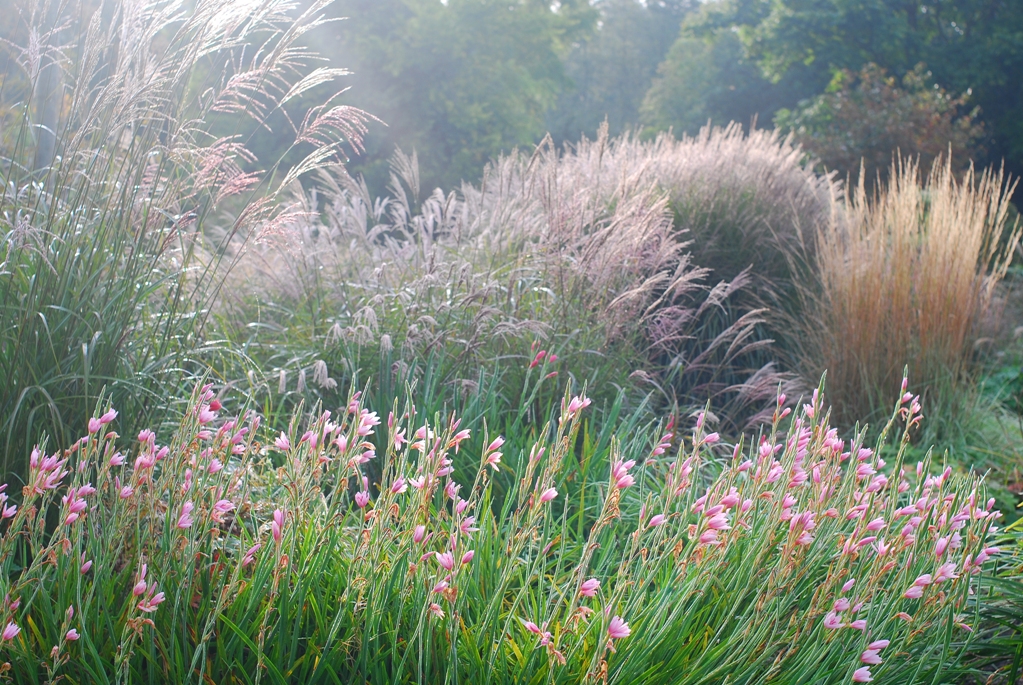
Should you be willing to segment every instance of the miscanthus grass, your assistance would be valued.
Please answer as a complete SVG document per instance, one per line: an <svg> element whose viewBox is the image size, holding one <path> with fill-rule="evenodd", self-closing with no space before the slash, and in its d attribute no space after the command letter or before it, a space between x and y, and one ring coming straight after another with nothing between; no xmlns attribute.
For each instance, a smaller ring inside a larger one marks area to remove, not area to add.
<svg viewBox="0 0 1023 685"><path fill-rule="evenodd" d="M503 436L473 433L452 416L423 417L408 398L377 414L355 393L335 412L317 410L264 441L254 412L232 416L208 385L194 391L178 430L164 437L143 429L130 452L117 451L117 411L101 404L81 439L53 454L42 444L33 453L28 482L17 505L4 498L0 544L0 670L15 682L217 682L221 683L470 682L762 683L934 682L954 666L974 620L967 600L986 561L998 553L985 543L999 515L983 499L981 482L930 462L904 464L909 433L920 421L919 399L906 392L874 447L839 439L818 393L796 417L780 407L752 445L725 446L700 415L664 424L640 449L622 450L635 441L610 441L599 482L577 479L589 399L567 393L528 451L506 454ZM901 427L902 438L881 459L881 448ZM370 482L365 468L374 462L381 477Z"/></svg>

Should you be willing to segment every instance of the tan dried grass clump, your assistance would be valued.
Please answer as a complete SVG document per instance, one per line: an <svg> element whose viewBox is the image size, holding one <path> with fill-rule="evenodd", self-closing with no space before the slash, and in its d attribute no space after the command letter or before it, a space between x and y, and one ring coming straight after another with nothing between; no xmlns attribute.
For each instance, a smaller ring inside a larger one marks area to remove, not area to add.
<svg viewBox="0 0 1023 685"><path fill-rule="evenodd" d="M912 386L928 394L931 405L953 416L968 374L977 327L990 304L995 285L1004 277L1020 235L1019 221L1007 228L1006 217L1014 184L1007 184L1002 173L986 170L978 177L972 169L958 182L947 159L935 161L926 183L921 183L917 162L905 160L892 165L889 183L869 197L862 183L846 197L845 206L818 235L817 265L820 288L809 293L811 304L805 328L808 343L804 348L810 379L825 369L839 416L848 423L857 412L862 417L885 406L895 399L891 394L907 365ZM1007 243L1003 239L1005 230L1012 232Z"/></svg>

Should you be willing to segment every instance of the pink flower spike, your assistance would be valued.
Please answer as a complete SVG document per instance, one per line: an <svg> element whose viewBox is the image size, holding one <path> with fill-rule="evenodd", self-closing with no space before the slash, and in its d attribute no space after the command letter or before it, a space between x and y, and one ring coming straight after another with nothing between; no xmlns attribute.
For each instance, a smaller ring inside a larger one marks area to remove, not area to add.
<svg viewBox="0 0 1023 685"><path fill-rule="evenodd" d="M612 618L608 628L608 634L611 639L620 639L628 637L631 633L631 629L625 621L621 617L616 615Z"/></svg>
<svg viewBox="0 0 1023 685"><path fill-rule="evenodd" d="M545 503L549 502L555 498L558 494L555 488L552 487L545 490L540 496L540 502Z"/></svg>
<svg viewBox="0 0 1023 685"><path fill-rule="evenodd" d="M8 622L2 633L0 636L5 642L11 640L19 634L21 630L19 626L12 622Z"/></svg>
<svg viewBox="0 0 1023 685"><path fill-rule="evenodd" d="M77 641L80 637L76 629L73 628L66 632L65 639L68 641Z"/></svg>
<svg viewBox="0 0 1023 685"><path fill-rule="evenodd" d="M580 587L580 595L591 598L595 596L600 586L600 581L594 578L590 578L583 582Z"/></svg>
<svg viewBox="0 0 1023 685"><path fill-rule="evenodd" d="M855 670L852 677L852 682L863 683L873 682L873 680L868 665Z"/></svg>

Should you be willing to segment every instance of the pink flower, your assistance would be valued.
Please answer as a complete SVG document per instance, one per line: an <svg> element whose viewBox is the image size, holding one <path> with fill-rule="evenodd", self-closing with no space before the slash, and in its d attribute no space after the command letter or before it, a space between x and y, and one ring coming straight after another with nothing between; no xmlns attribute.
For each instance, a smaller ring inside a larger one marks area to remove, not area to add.
<svg viewBox="0 0 1023 685"><path fill-rule="evenodd" d="M190 501L183 504L182 508L182 512L176 524L179 529L187 529L192 525L193 521L191 514L194 508L194 504Z"/></svg>
<svg viewBox="0 0 1023 685"><path fill-rule="evenodd" d="M246 552L243 558L242 563L243 567L247 566L253 562L256 554L261 547L261 543L257 543L249 548Z"/></svg>
<svg viewBox="0 0 1023 685"><path fill-rule="evenodd" d="M719 544L717 537L717 530L710 529L701 534L698 541L702 544L706 544L713 545Z"/></svg>
<svg viewBox="0 0 1023 685"><path fill-rule="evenodd" d="M869 667L865 666L855 670L852 677L853 682L863 683L872 682L873 680L872 676L871 676Z"/></svg>
<svg viewBox="0 0 1023 685"><path fill-rule="evenodd" d="M159 604L166 600L163 591L151 596L148 596L140 602L138 603L137 608L144 613L151 613L156 611Z"/></svg>
<svg viewBox="0 0 1023 685"><path fill-rule="evenodd" d="M461 563L463 565L470 563L474 556L474 550L469 550L462 556Z"/></svg>
<svg viewBox="0 0 1023 685"><path fill-rule="evenodd" d="M400 494L404 493L407 489L407 484L403 476L399 476L392 485L390 489L393 494Z"/></svg>
<svg viewBox="0 0 1023 685"><path fill-rule="evenodd" d="M558 494L555 488L552 487L545 490L540 496L540 502L545 503L549 502L555 498Z"/></svg>
<svg viewBox="0 0 1023 685"><path fill-rule="evenodd" d="M446 552L444 553L436 552L435 557L438 564L443 568L449 571L453 570L454 566L454 559L451 553Z"/></svg>
<svg viewBox="0 0 1023 685"><path fill-rule="evenodd" d="M426 530L424 525L419 525L414 529L413 536L413 541L416 543L421 543L425 535L425 530Z"/></svg>
<svg viewBox="0 0 1023 685"><path fill-rule="evenodd" d="M580 595L591 598L595 596L600 586L600 581L594 578L590 578L582 583L580 587Z"/></svg>
<svg viewBox="0 0 1023 685"><path fill-rule="evenodd" d="M649 522L648 527L655 527L659 526L663 524L665 520L665 516L662 514L657 514L651 518Z"/></svg>
<svg viewBox="0 0 1023 685"><path fill-rule="evenodd" d="M833 607L834 612L840 612L845 611L849 609L851 605L848 599L843 597L844 598L840 598L834 602Z"/></svg>
<svg viewBox="0 0 1023 685"><path fill-rule="evenodd" d="M494 439L486 449L487 452L491 452L499 449L505 442L504 437L499 436Z"/></svg>
<svg viewBox="0 0 1023 685"><path fill-rule="evenodd" d="M429 609L433 615L439 618L444 618L445 614L443 610L439 605L435 603L430 603Z"/></svg>
<svg viewBox="0 0 1023 685"><path fill-rule="evenodd" d="M611 639L621 639L627 637L631 634L631 629L625 621L621 617L616 615L612 618L608 627L608 634Z"/></svg>
<svg viewBox="0 0 1023 685"><path fill-rule="evenodd" d="M885 639L872 642L867 646L867 649L877 652L882 650L888 647L891 641Z"/></svg>
<svg viewBox="0 0 1023 685"><path fill-rule="evenodd" d="M77 641L80 637L76 629L72 628L73 629L68 630L64 638L68 641Z"/></svg>
<svg viewBox="0 0 1023 685"><path fill-rule="evenodd" d="M849 624L849 628L862 631L866 629L867 623L864 619L859 619L854 621Z"/></svg>
<svg viewBox="0 0 1023 685"><path fill-rule="evenodd" d="M88 560L83 563L80 567L80 573L83 575L89 572L93 564L92 560Z"/></svg>
<svg viewBox="0 0 1023 685"><path fill-rule="evenodd" d="M933 580L934 583L939 583L944 581L957 579L959 576L955 573L956 569L956 562L949 562L940 566L935 573Z"/></svg>
<svg viewBox="0 0 1023 685"><path fill-rule="evenodd" d="M860 659L862 663L870 665L879 665L884 661L879 656L877 651L868 649L862 653Z"/></svg>
<svg viewBox="0 0 1023 685"><path fill-rule="evenodd" d="M369 502L370 498L368 491L360 491L355 494L355 502L360 509L366 507Z"/></svg>
<svg viewBox="0 0 1023 685"><path fill-rule="evenodd" d="M88 420L88 430L89 434L95 434L101 429L102 425L98 418L93 417Z"/></svg>
<svg viewBox="0 0 1023 685"><path fill-rule="evenodd" d="M141 596L146 592L147 584L145 580L147 573L147 566L144 562L141 566L136 578L136 583L131 593L135 596Z"/></svg>
<svg viewBox="0 0 1023 685"><path fill-rule="evenodd" d="M727 514L717 514L709 518L707 522L707 527L712 530L716 531L723 530L729 530Z"/></svg>
<svg viewBox="0 0 1023 685"><path fill-rule="evenodd" d="M285 518L285 515L283 511L279 509L275 509L273 513L273 520L271 524L271 531L273 539L278 543L281 541L282 535L282 530Z"/></svg>
<svg viewBox="0 0 1023 685"><path fill-rule="evenodd" d="M11 640L19 634L21 629L16 624L12 622L8 622L2 633L0 636L5 642Z"/></svg>
<svg viewBox="0 0 1023 685"><path fill-rule="evenodd" d="M823 622L824 627L832 630L836 630L844 627L845 625L839 618L837 613L833 611L827 614Z"/></svg>
<svg viewBox="0 0 1023 685"><path fill-rule="evenodd" d="M491 467L495 471L499 470L499 465L501 461L503 454L498 451L493 451L488 454L485 461L485 464Z"/></svg>
<svg viewBox="0 0 1023 685"><path fill-rule="evenodd" d="M852 589L856 581L856 578L851 578L843 584L842 589L842 593L847 592Z"/></svg>
<svg viewBox="0 0 1023 685"><path fill-rule="evenodd" d="M923 596L923 588L917 585L913 585L908 589L904 593L904 598L911 599L917 599Z"/></svg>
<svg viewBox="0 0 1023 685"><path fill-rule="evenodd" d="M520 619L523 625L528 631L538 635L543 634L539 626L533 622Z"/></svg>
<svg viewBox="0 0 1023 685"><path fill-rule="evenodd" d="M99 417L99 421L103 426L110 423L118 416L118 412L112 408L110 408L104 414Z"/></svg>
<svg viewBox="0 0 1023 685"><path fill-rule="evenodd" d="M929 574L923 574L916 578L913 584L914 586L923 587L932 584L932 576Z"/></svg>
<svg viewBox="0 0 1023 685"><path fill-rule="evenodd" d="M867 530L872 532L876 532L881 530L886 527L886 523L884 519L879 517L870 521L867 525Z"/></svg>
<svg viewBox="0 0 1023 685"><path fill-rule="evenodd" d="M235 509L235 505L229 500L225 499L221 499L214 504L213 506L211 515L212 519L218 523L223 523L226 515Z"/></svg>

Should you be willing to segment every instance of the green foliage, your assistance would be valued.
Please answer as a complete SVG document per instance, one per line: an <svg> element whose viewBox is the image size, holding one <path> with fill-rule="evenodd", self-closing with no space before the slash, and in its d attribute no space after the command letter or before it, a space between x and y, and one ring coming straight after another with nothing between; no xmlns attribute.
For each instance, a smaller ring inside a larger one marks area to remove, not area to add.
<svg viewBox="0 0 1023 685"><path fill-rule="evenodd" d="M862 166L868 186L876 179L884 180L895 155L918 159L923 168L930 168L938 157L950 155L955 171L961 175L975 160L981 160L985 152L979 145L984 136L983 127L978 121L978 109L967 110L968 95L953 97L939 87L930 85L931 75L922 64L905 74L900 85L875 64L868 64L857 74L845 70L837 73L825 93L803 103L794 111L782 110L775 116L775 123L781 130L794 132L796 141L817 158L823 167L855 181Z"/></svg>

